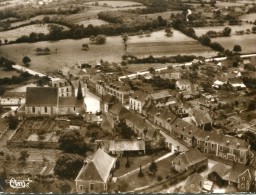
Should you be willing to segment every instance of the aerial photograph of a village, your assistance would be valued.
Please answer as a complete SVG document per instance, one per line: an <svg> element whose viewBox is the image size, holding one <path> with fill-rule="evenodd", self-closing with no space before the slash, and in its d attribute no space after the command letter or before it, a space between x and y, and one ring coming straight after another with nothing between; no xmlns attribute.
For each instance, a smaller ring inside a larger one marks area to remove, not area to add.
<svg viewBox="0 0 256 195"><path fill-rule="evenodd" d="M256 192L256 0L0 0L0 193L159 193L243 193Z"/></svg>

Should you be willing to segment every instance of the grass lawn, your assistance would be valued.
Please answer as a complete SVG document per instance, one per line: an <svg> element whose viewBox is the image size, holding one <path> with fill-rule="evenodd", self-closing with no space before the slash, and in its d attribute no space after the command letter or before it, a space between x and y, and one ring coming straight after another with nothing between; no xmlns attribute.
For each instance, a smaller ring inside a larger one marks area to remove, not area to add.
<svg viewBox="0 0 256 195"><path fill-rule="evenodd" d="M138 177L138 172L135 172L127 176L120 178L119 178L117 182L124 180L129 184L129 189L127 190L133 190L137 188L139 188L157 183L159 182L157 178L160 176L164 179L166 178L166 176L171 174L171 162L175 157L177 155L173 155L163 160L156 163L157 165L158 170L154 176L148 174L148 167L142 169L143 174L144 172L144 177Z"/></svg>
<svg viewBox="0 0 256 195"><path fill-rule="evenodd" d="M129 161L131 166L128 168L125 167L125 165L127 161L127 157L125 157L121 158L120 163L120 168L115 171L115 177L118 177L123 175L140 167L140 165L142 166L147 164L151 162L152 162L153 159L156 159L166 154L168 152L164 151L162 151L158 153L150 156L149 155L141 156L129 157Z"/></svg>

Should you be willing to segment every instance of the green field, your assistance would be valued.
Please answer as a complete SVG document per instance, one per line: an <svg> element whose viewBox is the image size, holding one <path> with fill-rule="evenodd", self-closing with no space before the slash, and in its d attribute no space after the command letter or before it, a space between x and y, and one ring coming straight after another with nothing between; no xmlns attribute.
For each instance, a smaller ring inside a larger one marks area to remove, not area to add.
<svg viewBox="0 0 256 195"><path fill-rule="evenodd" d="M15 40L20 37L24 35L29 35L33 32L38 33L48 34L49 32L49 31L47 23L46 25L36 24L32 24L34 25L30 25L22 27L12 30L4 31L0 32L0 39L3 39L1 40L7 39L8 41ZM64 29L69 29L66 27L64 27Z"/></svg>
<svg viewBox="0 0 256 195"><path fill-rule="evenodd" d="M124 53L124 49L122 44L122 40L120 36L113 37L108 37L106 44L102 45L95 45L89 44L90 47L89 51L82 50L82 43L89 43L88 37L84 39L78 40L64 40L51 42L45 41L47 42L28 43L16 44L1 46L0 49L0 53L5 56L19 64L22 64L22 60L23 56L27 55L31 60L31 69L37 70L41 72L52 72L57 70L67 65L70 67L75 65L79 60L84 61L101 60L101 59L109 61L121 62L121 58ZM51 55L46 55L36 56L34 50L39 47L48 47L52 51L53 51ZM55 49L59 49L57 53L55 53Z"/></svg>
<svg viewBox="0 0 256 195"><path fill-rule="evenodd" d="M111 1L98 1L98 5L100 6L113 7L117 8L115 7L125 7L140 6L144 6L140 3L131 1L113 1L109 0ZM95 2L94 2L88 2L90 3L85 3L91 5L95 4Z"/></svg>
<svg viewBox="0 0 256 195"><path fill-rule="evenodd" d="M128 41L128 44L127 53L138 56L145 56L149 55L160 56L166 55L167 56L181 54L185 55L186 54L201 55L207 57L217 54L209 48L204 46L200 44L195 40L191 38L186 36L178 31L174 30L173 36L171 37L166 37L164 31L161 31L153 32L150 37L145 37L141 38L138 36L131 37Z"/></svg>
<svg viewBox="0 0 256 195"><path fill-rule="evenodd" d="M256 34L247 34L243 35L236 35L229 37L219 37L211 40L214 41L215 41L219 43L226 49L234 50L233 49L234 45L238 44L239 45L242 47L242 52L251 53L256 53Z"/></svg>
<svg viewBox="0 0 256 195"><path fill-rule="evenodd" d="M255 48L256 42L256 34L251 33L249 34L240 35L236 35L236 31L239 31L244 30L244 32L248 29L252 30L251 29L253 25L251 24L244 24L240 26L236 25L237 26L228 26L232 29L230 37L224 37L212 38L211 41L220 43L225 49L230 49L232 50L234 45L237 44L241 45L242 47L243 52L252 52L252 53L256 52L256 46ZM197 36L201 36L202 34L206 34L209 30L213 30L218 32L222 31L225 27L226 26L219 26L215 27L206 27L194 28L195 31Z"/></svg>
<svg viewBox="0 0 256 195"><path fill-rule="evenodd" d="M73 66L80 61L86 62L95 60L98 61L102 59L107 61L120 63L125 52L121 36L114 36L112 37L108 37L105 45L99 45L89 44L90 49L87 51L82 50L82 43L89 43L89 39L85 38L80 40L70 40L72 39L57 41L48 42L50 41L31 43L26 43L7 45L0 46L0 53L19 64L22 64L22 59L26 54L31 60L31 68L41 72L53 72L65 66ZM169 38L165 36L163 31L159 31L151 34L151 37L146 37L140 38L137 36L129 37L127 52L136 55L167 55L188 54L201 55L207 57L216 55L216 52L214 52L210 49L201 45L196 41L188 37L177 31L175 31L173 37ZM41 55L39 56L35 55L35 49L39 47L47 47L52 51L52 55ZM56 53L56 48L58 52Z"/></svg>

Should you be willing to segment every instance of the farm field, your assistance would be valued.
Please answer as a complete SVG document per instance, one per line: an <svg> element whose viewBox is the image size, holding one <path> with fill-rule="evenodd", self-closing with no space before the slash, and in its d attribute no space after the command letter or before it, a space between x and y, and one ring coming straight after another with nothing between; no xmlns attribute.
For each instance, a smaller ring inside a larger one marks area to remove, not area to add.
<svg viewBox="0 0 256 195"><path fill-rule="evenodd" d="M2 40L7 39L8 41L15 40L19 37L23 36L24 35L29 35L33 32L37 33L41 33L45 34L49 33L48 25L44 25L34 24L35 25L30 25L18 28L13 30L5 31L0 32L0 36ZM64 27L64 29L67 29L67 27Z"/></svg>
<svg viewBox="0 0 256 195"><path fill-rule="evenodd" d="M147 37L141 38L137 36L131 37L128 41L127 53L138 56L152 55L156 56L169 55L167 56L181 54L201 55L206 57L214 55L216 52L212 51L210 48L203 46L193 39L189 37L186 36L178 31L174 30L173 36L171 37L166 37L164 31L153 32L150 37Z"/></svg>
<svg viewBox="0 0 256 195"><path fill-rule="evenodd" d="M124 55L124 49L121 36L116 36L114 37L108 37L106 44L102 45L89 45L90 49L87 51L82 50L82 43L89 43L89 39L85 38L80 40L65 40L50 42L25 43L8 45L0 47L0 53L9 58L13 60L18 64L22 64L22 59L24 55L28 55L31 60L31 69L36 70L43 73L47 72L47 73L56 71L61 68L65 66L71 67L75 65L79 60L87 62L101 59L113 62L121 62L122 58L122 55ZM34 51L37 47L48 47L51 51L55 51L55 49L58 49L58 53L53 53L50 55L45 55L37 56Z"/></svg>
<svg viewBox="0 0 256 195"><path fill-rule="evenodd" d="M207 33L208 31L213 30L218 32L223 31L224 28L226 27L230 27L232 29L231 34L231 36L236 34L236 31L240 31L242 30L246 31L248 29L252 30L250 29L254 26L251 24L242 24L244 25L228 26L223 26L207 27L200 27L194 28L195 31L197 36L200 36ZM255 15L256 17L256 14Z"/></svg>
<svg viewBox="0 0 256 195"><path fill-rule="evenodd" d="M160 16L164 19L169 20L172 13L173 14L182 13L182 11L168 11L159 13L151 14L143 14L139 16L143 18L146 17L153 19L157 19L158 16Z"/></svg>
<svg viewBox="0 0 256 195"><path fill-rule="evenodd" d="M137 2L129 1L98 1L98 5L101 6L107 6L116 8L119 7L124 7L139 6L143 6L143 4ZM94 5L96 3L94 2L89 2L87 3L84 4Z"/></svg>
<svg viewBox="0 0 256 195"><path fill-rule="evenodd" d="M234 35L230 37L219 37L211 40L214 41L215 41L219 43L226 49L233 50L234 45L238 44L239 45L242 47L242 52L255 53L256 53L256 46L255 48L256 42L256 34L247 34L243 35Z"/></svg>
<svg viewBox="0 0 256 195"><path fill-rule="evenodd" d="M114 36L109 38L108 36L106 44L100 45L89 44L90 49L87 51L82 50L82 43L90 43L89 39L85 38L80 40L65 40L50 42L25 43L8 45L4 45L0 47L0 53L19 64L22 64L22 59L25 54L31 59L31 69L44 73L48 73L56 71L64 66L73 67L79 60L87 62L94 60L101 60L120 63L122 61L122 57L125 53L121 36ZM188 54L199 55L209 57L217 54L209 48L203 46L196 41L188 37L177 31L174 31L173 37L169 38L165 36L163 31L153 32L151 37L140 38L137 36L129 37L127 52L131 54L146 55L167 55ZM58 48L58 52L47 55L36 56L34 50L39 47L47 47L52 51Z"/></svg>
<svg viewBox="0 0 256 195"><path fill-rule="evenodd" d="M91 25L95 26L99 26L104 25L109 23L99 19L88 19L83 21L77 23L77 24L82 25L85 27L86 27L91 24Z"/></svg>
<svg viewBox="0 0 256 195"><path fill-rule="evenodd" d="M254 13L250 13L252 14L246 14L241 16L240 19L240 20L245 21L254 22L256 19L256 14Z"/></svg>
<svg viewBox="0 0 256 195"><path fill-rule="evenodd" d="M54 14L52 15L39 15L26 20L20 21L19 22L15 22L11 23L11 27L16 27L24 24L28 24L33 21L39 20L43 20L44 17L47 16L51 18L56 17L58 16Z"/></svg>

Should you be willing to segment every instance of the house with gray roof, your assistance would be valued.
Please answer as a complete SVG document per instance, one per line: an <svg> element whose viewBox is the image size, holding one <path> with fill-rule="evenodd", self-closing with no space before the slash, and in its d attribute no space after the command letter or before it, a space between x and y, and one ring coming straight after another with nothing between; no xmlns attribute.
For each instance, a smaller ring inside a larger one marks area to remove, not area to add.
<svg viewBox="0 0 256 195"><path fill-rule="evenodd" d="M76 193L95 192L106 192L108 189L109 182L112 176L112 172L115 167L116 159L117 158L112 157L103 150L103 149L99 148L94 154L92 159L87 162L86 161L83 167L82 167L75 180L76 186Z"/></svg>
<svg viewBox="0 0 256 195"><path fill-rule="evenodd" d="M178 156L173 159L172 164L172 168L176 171L180 173L186 171L192 173L199 171L208 167L208 161L207 157L198 150L194 148L190 149L190 150L180 153Z"/></svg>
<svg viewBox="0 0 256 195"><path fill-rule="evenodd" d="M78 113L81 114L86 110L86 107L83 101L83 99L84 98L71 96L72 97L59 97L59 93L58 88L54 87L28 87L27 90L26 94L25 111L25 115L30 116L45 116L66 115L73 115Z"/></svg>

